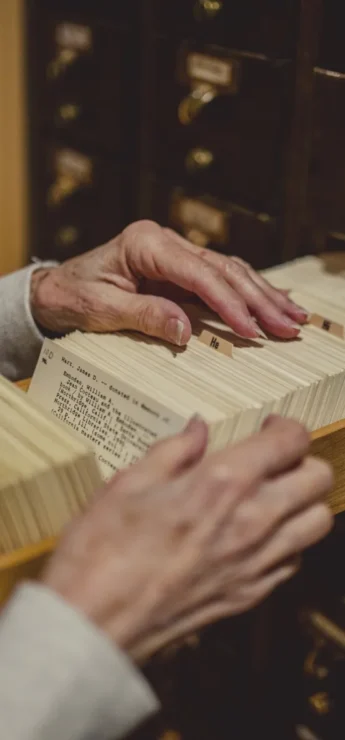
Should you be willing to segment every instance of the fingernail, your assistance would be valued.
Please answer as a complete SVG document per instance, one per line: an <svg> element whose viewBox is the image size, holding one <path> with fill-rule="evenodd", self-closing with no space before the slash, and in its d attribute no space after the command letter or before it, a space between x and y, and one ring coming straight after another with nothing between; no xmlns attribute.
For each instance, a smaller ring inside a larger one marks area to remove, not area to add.
<svg viewBox="0 0 345 740"><path fill-rule="evenodd" d="M186 343L182 339L185 328L185 324L181 320L175 319L170 319L167 323L165 329L165 335L168 341L169 341L176 345L181 346Z"/></svg>
<svg viewBox="0 0 345 740"><path fill-rule="evenodd" d="M249 319L248 323L248 327L249 327L251 332L253 332L253 336L259 337L260 335L260 330L257 324L254 319Z"/></svg>
<svg viewBox="0 0 345 740"><path fill-rule="evenodd" d="M288 318L284 318L282 321L282 322L287 328L292 329L296 331L300 332L301 328L301 327L289 319Z"/></svg>
<svg viewBox="0 0 345 740"><path fill-rule="evenodd" d="M184 432L189 432L191 431L204 420L202 418L199 414L195 414L189 421L186 426L184 430Z"/></svg>

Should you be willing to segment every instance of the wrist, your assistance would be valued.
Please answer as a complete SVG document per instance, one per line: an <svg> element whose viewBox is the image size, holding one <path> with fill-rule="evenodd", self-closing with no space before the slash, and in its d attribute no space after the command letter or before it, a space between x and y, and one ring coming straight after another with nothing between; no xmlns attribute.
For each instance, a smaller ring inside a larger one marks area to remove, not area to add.
<svg viewBox="0 0 345 740"><path fill-rule="evenodd" d="M64 313L64 308L61 304L61 291L57 282L54 278L57 274L59 265L39 268L32 273L30 288L30 307L32 316L40 332L45 336L51 338L55 338L61 336L67 329L61 321L61 317Z"/></svg>

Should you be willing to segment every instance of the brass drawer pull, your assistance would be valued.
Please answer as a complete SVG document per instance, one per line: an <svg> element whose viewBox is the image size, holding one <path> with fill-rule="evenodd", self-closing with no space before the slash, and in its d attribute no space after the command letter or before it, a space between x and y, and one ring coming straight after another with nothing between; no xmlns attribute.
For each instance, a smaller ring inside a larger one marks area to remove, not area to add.
<svg viewBox="0 0 345 740"><path fill-rule="evenodd" d="M58 115L59 119L65 122L73 121L79 118L81 113L81 107L76 104L67 103L60 106L58 111Z"/></svg>
<svg viewBox="0 0 345 740"><path fill-rule="evenodd" d="M64 73L67 68L73 64L79 55L77 51L73 49L64 48L59 51L57 55L49 64L47 70L47 78L52 80L57 79Z"/></svg>
<svg viewBox="0 0 345 740"><path fill-rule="evenodd" d="M47 201L48 205L53 206L57 206L61 204L65 199L69 197L77 191L81 184L73 177L69 175L65 174L59 176L56 180L51 186L48 191Z"/></svg>
<svg viewBox="0 0 345 740"><path fill-rule="evenodd" d="M197 20L199 19L201 14L204 18L212 19L222 10L223 4L222 0L198 0L195 6L195 16Z"/></svg>
<svg viewBox="0 0 345 740"><path fill-rule="evenodd" d="M185 162L186 169L190 172L201 170L204 170L211 166L214 161L214 157L211 151L207 149L201 148L195 148L190 151L187 155Z"/></svg>
<svg viewBox="0 0 345 740"><path fill-rule="evenodd" d="M218 94L216 88L207 83L200 83L195 85L189 95L180 102L178 109L178 116L179 120L182 125L190 125L200 113L202 109L216 98Z"/></svg>
<svg viewBox="0 0 345 740"><path fill-rule="evenodd" d="M306 614L310 625L320 633L324 637L337 645L340 649L345 651L345 631L341 627L330 620L320 612L313 611Z"/></svg>

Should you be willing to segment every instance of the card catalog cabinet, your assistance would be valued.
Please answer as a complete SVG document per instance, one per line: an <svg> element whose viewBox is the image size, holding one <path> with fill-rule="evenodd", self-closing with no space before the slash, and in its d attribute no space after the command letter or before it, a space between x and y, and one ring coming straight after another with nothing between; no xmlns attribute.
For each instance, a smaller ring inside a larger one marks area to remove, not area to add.
<svg viewBox="0 0 345 740"><path fill-rule="evenodd" d="M61 260L83 252L115 236L130 222L145 217L170 226L202 248L209 247L225 254L237 254L259 268L306 253L345 248L345 158L343 141L345 125L345 52L340 2L336 0L136 0L27 0L26 53L28 64L28 133L30 196L30 255ZM343 740L345 728L345 522L341 516L331 537L305 557L300 576L252 613L209 629L155 659L146 670L163 703L161 715L135 735L136 740L249 740L255 737L278 740Z"/></svg>
<svg viewBox="0 0 345 740"><path fill-rule="evenodd" d="M33 254L62 260L70 255L82 252L115 235L135 216L138 102L137 86L138 54L138 6L136 0L129 6L125 3L101 0L96 2L75 0L59 2L52 0L31 0L27 5L27 53L29 72L30 193L31 201L31 222L30 247Z"/></svg>

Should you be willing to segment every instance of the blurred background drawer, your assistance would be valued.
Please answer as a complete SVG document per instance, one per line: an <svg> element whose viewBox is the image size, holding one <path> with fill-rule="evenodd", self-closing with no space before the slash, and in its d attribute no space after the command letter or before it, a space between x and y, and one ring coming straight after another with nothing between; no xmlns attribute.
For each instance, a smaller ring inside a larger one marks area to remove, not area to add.
<svg viewBox="0 0 345 740"><path fill-rule="evenodd" d="M257 213L230 202L226 202L207 196L199 196L191 190L152 178L147 180L148 204L145 216L175 229L198 246L212 248L227 254L235 254L250 262L257 268L272 264L277 260L277 233L276 220L264 213Z"/></svg>
<svg viewBox="0 0 345 740"><path fill-rule="evenodd" d="M205 38L210 43L215 43L235 49L252 51L280 57L291 57L295 49L299 7L297 0L247 0L184 0L165 2L154 0L154 25L157 30L166 34L187 35L192 38Z"/></svg>
<svg viewBox="0 0 345 740"><path fill-rule="evenodd" d="M280 198L279 186L284 156L290 94L290 64L272 62L264 57L231 53L215 47L206 47L189 44L179 49L161 42L157 50L155 88L153 94L151 167L163 175L185 178L200 192L209 192L221 198L240 200L250 207L276 212Z"/></svg>
<svg viewBox="0 0 345 740"><path fill-rule="evenodd" d="M35 252L36 256L61 260L92 248L118 234L127 222L130 187L127 174L116 160L109 158L105 160L82 150L77 150L65 145L47 142L44 147L39 167L39 185L36 202L38 230L35 239Z"/></svg>
<svg viewBox="0 0 345 740"><path fill-rule="evenodd" d="M98 141L101 148L123 152L129 125L133 125L134 97L132 87L132 81L138 50L134 35L120 25L116 25L115 20L103 21L101 16L96 19L85 11L80 19L71 2L70 11L56 10L55 14L44 9L36 14L32 22L32 33L37 39L38 47L34 59L32 72L33 78L32 83L37 115L36 125L48 130L55 128L79 132L87 141Z"/></svg>
<svg viewBox="0 0 345 740"><path fill-rule="evenodd" d="M316 244L318 252L326 247L331 240L333 249L345 249L345 158L344 137L345 123L345 74L318 68L315 72L313 132L309 179L309 208L308 212L309 240L311 244Z"/></svg>
<svg viewBox="0 0 345 740"><path fill-rule="evenodd" d="M319 50L319 58L318 62L321 67L342 72L345 72L345 57L344 36L342 18L341 12L343 7L339 0L326 0L323 4L323 14Z"/></svg>

